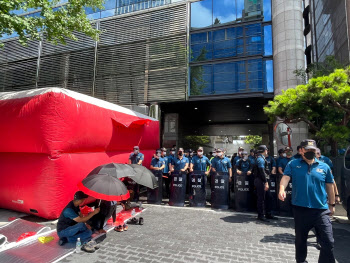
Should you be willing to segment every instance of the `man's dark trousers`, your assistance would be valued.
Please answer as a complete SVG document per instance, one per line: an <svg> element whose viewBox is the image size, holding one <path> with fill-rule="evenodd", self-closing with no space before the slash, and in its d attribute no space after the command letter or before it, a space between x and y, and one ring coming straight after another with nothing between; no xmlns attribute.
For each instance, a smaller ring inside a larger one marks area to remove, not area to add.
<svg viewBox="0 0 350 263"><path fill-rule="evenodd" d="M259 178L255 178L254 184L256 188L257 194L257 209L259 218L264 216L264 208L265 210L265 215L271 215L271 209L272 197L270 191L271 190L265 191L265 185L263 181Z"/></svg>
<svg viewBox="0 0 350 263"><path fill-rule="evenodd" d="M318 240L321 246L321 248L318 263L335 263L334 253L333 255L334 243L332 225L329 216L330 211L328 210L316 209L297 206L293 206L293 212L295 224L295 237L296 259L297 263L301 263L306 262L307 252L307 240L309 232L314 226L318 235Z"/></svg>

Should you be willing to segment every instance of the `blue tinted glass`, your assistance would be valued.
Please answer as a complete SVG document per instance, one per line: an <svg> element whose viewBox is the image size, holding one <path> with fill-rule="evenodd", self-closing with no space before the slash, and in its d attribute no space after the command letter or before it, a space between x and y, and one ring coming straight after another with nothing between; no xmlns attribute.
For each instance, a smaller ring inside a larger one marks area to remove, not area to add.
<svg viewBox="0 0 350 263"><path fill-rule="evenodd" d="M223 30L217 30L213 32L213 39L214 43L216 41L221 41L225 40L225 29L221 29Z"/></svg>
<svg viewBox="0 0 350 263"><path fill-rule="evenodd" d="M212 58L212 45L211 43L209 44L203 44L191 45L191 61L204 61Z"/></svg>
<svg viewBox="0 0 350 263"><path fill-rule="evenodd" d="M91 20L98 19L99 19L101 15L100 12L96 12L98 13L94 13L87 15L87 18Z"/></svg>
<svg viewBox="0 0 350 263"><path fill-rule="evenodd" d="M116 8L116 0L105 0L104 4L103 5L105 8L105 10L114 9Z"/></svg>
<svg viewBox="0 0 350 263"><path fill-rule="evenodd" d="M244 4L245 0L236 0L236 18L238 21L242 21L243 12L244 8Z"/></svg>
<svg viewBox="0 0 350 263"><path fill-rule="evenodd" d="M245 36L248 36L261 35L262 31L262 27L261 24L254 24L246 26L245 27Z"/></svg>
<svg viewBox="0 0 350 263"><path fill-rule="evenodd" d="M100 10L99 9L95 9L95 12L92 8L88 7L83 8L85 9L85 12L87 15L99 12Z"/></svg>
<svg viewBox="0 0 350 263"><path fill-rule="evenodd" d="M264 26L264 55L267 56L272 55L272 32L271 25L267 25L269 26Z"/></svg>
<svg viewBox="0 0 350 263"><path fill-rule="evenodd" d="M273 60L266 60L265 63L266 72L265 77L266 75L265 84L265 92L274 92L273 72Z"/></svg>
<svg viewBox="0 0 350 263"><path fill-rule="evenodd" d="M113 16L115 15L115 10L117 9L108 9L110 10L101 11L101 18Z"/></svg>
<svg viewBox="0 0 350 263"><path fill-rule="evenodd" d="M263 7L263 0L250 0L246 1L243 2L245 2L243 18L243 21L250 21L258 19L261 19L263 15L262 9Z"/></svg>
<svg viewBox="0 0 350 263"><path fill-rule="evenodd" d="M271 21L271 0L263 0L264 20L265 21ZM317 2L319 2L318 0Z"/></svg>
<svg viewBox="0 0 350 263"><path fill-rule="evenodd" d="M206 32L202 33L192 34L191 37L191 44L206 43L208 42L208 33Z"/></svg>
<svg viewBox="0 0 350 263"><path fill-rule="evenodd" d="M237 16L236 15L236 0L226 0L222 1L218 0L214 0L213 5L213 25L219 25L231 23L236 21Z"/></svg>
<svg viewBox="0 0 350 263"><path fill-rule="evenodd" d="M210 94L212 93L212 66L210 65L207 65L203 66L194 66L190 68L190 95L193 96L195 95Z"/></svg>
<svg viewBox="0 0 350 263"><path fill-rule="evenodd" d="M205 0L203 1L191 3L191 28L193 29L200 28L211 27L213 22L212 11L212 0Z"/></svg>

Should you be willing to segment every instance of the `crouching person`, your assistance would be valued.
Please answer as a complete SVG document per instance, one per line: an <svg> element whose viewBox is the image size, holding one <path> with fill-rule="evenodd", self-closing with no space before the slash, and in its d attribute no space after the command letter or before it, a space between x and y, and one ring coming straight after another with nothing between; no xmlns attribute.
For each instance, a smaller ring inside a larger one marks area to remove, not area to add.
<svg viewBox="0 0 350 263"><path fill-rule="evenodd" d="M91 241L92 232L90 228L92 227L85 223L95 215L99 213L100 209L101 208L97 208L91 213L88 216L84 217L80 214L80 206L85 200L88 196L81 191L77 191L74 196L74 200L70 201L66 207L63 210L58 220L57 227L57 233L60 239L58 244L62 245L67 242L71 243L75 243L79 237L83 245L81 249L86 252L93 253L98 247L95 241Z"/></svg>

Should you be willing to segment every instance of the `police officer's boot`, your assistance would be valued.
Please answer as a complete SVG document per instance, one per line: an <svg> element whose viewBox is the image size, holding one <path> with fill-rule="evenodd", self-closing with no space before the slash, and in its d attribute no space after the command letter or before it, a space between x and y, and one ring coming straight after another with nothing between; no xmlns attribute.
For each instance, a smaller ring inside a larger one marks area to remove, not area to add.
<svg viewBox="0 0 350 263"><path fill-rule="evenodd" d="M268 219L274 220L278 220L279 219L271 214L266 214L265 218Z"/></svg>
<svg viewBox="0 0 350 263"><path fill-rule="evenodd" d="M269 220L268 220L262 215L258 215L257 220L260 221L265 222L269 222Z"/></svg>

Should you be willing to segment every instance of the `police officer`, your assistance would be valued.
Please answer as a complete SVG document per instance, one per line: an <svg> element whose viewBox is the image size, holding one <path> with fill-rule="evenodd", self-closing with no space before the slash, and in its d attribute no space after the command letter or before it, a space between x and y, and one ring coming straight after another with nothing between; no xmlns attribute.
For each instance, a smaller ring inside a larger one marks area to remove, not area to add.
<svg viewBox="0 0 350 263"><path fill-rule="evenodd" d="M235 166L236 166L236 173L239 175L246 175L250 176L252 173L253 166L251 163L251 162L248 157L248 153L245 151L243 151L242 154L242 158L239 160L237 162Z"/></svg>
<svg viewBox="0 0 350 263"><path fill-rule="evenodd" d="M156 152L155 158L153 158L150 165L150 169L153 170L160 171L158 170L163 170L165 167L165 162L163 158L162 157L162 153L161 149L157 149Z"/></svg>
<svg viewBox="0 0 350 263"><path fill-rule="evenodd" d="M134 152L130 154L128 162L128 164L135 164L142 165L143 159L144 161L144 156L143 154L139 152L139 146L134 146Z"/></svg>
<svg viewBox="0 0 350 263"><path fill-rule="evenodd" d="M268 221L268 219L277 219L276 217L272 216L271 212L272 198L271 194L269 190L269 179L270 173L268 163L265 158L268 154L268 148L264 145L258 146L258 156L256 162L257 169L257 173L254 182L257 192L257 200L258 220L263 221ZM265 219L264 216L264 209L265 211Z"/></svg>
<svg viewBox="0 0 350 263"><path fill-rule="evenodd" d="M279 155L276 160L276 164L277 170L278 172L278 169L280 162L284 157L285 159L284 155L285 155L284 153L284 149L279 149L278 151L278 155Z"/></svg>
<svg viewBox="0 0 350 263"><path fill-rule="evenodd" d="M255 149L252 149L251 148L250 153L249 157L248 157L251 163L255 163Z"/></svg>
<svg viewBox="0 0 350 263"><path fill-rule="evenodd" d="M212 166L211 168L212 172L226 172L229 174L230 182L232 179L232 166L230 160L226 157L225 157L223 153L223 149L219 148L216 150L217 155L212 161Z"/></svg>
<svg viewBox="0 0 350 263"><path fill-rule="evenodd" d="M283 202L286 197L285 189L291 178L293 182L292 195L293 213L295 225L295 236L296 258L297 263L306 262L307 252L307 240L309 231L315 226L318 239L321 245L318 263L335 263L333 251L334 245L332 226L328 216L334 214L335 208L335 200L333 184L334 182L331 170L328 165L315 159L317 146L315 141L307 139L301 142L302 152L302 158L294 160L287 165L280 183L279 198Z"/></svg>
<svg viewBox="0 0 350 263"><path fill-rule="evenodd" d="M171 164L171 172L184 172L188 169L189 165L189 159L184 156L184 152L183 148L179 148L177 157L173 158L172 157Z"/></svg>
<svg viewBox="0 0 350 263"><path fill-rule="evenodd" d="M302 148L299 144L299 146L297 146L297 154L295 154L292 158L292 160L302 158L301 151L302 153Z"/></svg>
<svg viewBox="0 0 350 263"><path fill-rule="evenodd" d="M238 148L238 152L237 156L233 157L231 158L233 158L232 165L234 167L236 165L237 161L241 159L242 158L242 154L244 150L244 149L243 147L240 147Z"/></svg>
<svg viewBox="0 0 350 263"><path fill-rule="evenodd" d="M170 170L169 169L169 163L171 166L171 161L170 157L167 156L167 150L164 146L162 149L161 147L161 158L163 158L165 166L163 170L163 175L165 187L166 196L168 197L170 194L170 181L171 181L169 177Z"/></svg>
<svg viewBox="0 0 350 263"><path fill-rule="evenodd" d="M265 158L266 162L267 160L269 170L272 175L276 175L276 163L275 159L271 156L269 154L269 148L268 150L268 154Z"/></svg>
<svg viewBox="0 0 350 263"><path fill-rule="evenodd" d="M285 147L284 153L283 156L284 158L279 161L279 163L278 170L279 174L283 174L285 168L287 164L291 161L292 155L292 150L293 152L292 148L288 147Z"/></svg>
<svg viewBox="0 0 350 263"><path fill-rule="evenodd" d="M191 161L190 166L190 170L191 172L196 171L200 171L205 172L206 175L210 174L209 173L210 168L211 164L210 160L205 156L203 154L203 147L198 147L197 151L197 155L194 156ZM207 169L209 166L209 170Z"/></svg>

